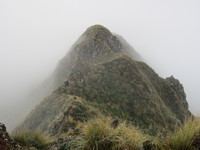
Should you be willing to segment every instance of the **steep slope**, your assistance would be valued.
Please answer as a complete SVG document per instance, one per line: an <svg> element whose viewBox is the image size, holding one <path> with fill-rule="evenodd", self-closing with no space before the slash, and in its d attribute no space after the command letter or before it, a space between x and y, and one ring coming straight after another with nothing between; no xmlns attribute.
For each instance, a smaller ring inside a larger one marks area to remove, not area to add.
<svg viewBox="0 0 200 150"><path fill-rule="evenodd" d="M97 63L99 60L102 61L102 59L108 59L110 58L105 56L110 55L111 55L115 53L125 53L133 59L136 60L142 60L138 53L124 40L121 36L112 34L109 30L104 27L100 25L95 25L90 27L80 36L80 37L71 48L66 55L59 63L53 74L54 86L54 88L59 86L61 84L66 80L67 76L73 68L77 66L77 63L84 63L85 65Z"/></svg>
<svg viewBox="0 0 200 150"><path fill-rule="evenodd" d="M85 65L98 62L99 58L101 58L109 54L114 53L122 52L125 53L133 59L136 60L142 60L140 56L120 35L112 34L109 30L104 27L100 25L94 25L87 29L72 46L68 51L65 57L61 60L59 62L57 66L51 75L37 88L31 92L28 96L24 98L23 103L18 105L20 105L19 109L23 104L24 108L25 109L21 109L18 112L18 116L20 116L20 118L25 118L24 114L26 114L37 104L62 84L66 79L68 75L75 66L76 68L76 64L81 62L88 63Z"/></svg>
<svg viewBox="0 0 200 150"><path fill-rule="evenodd" d="M42 101L31 113L18 129L28 128L29 129L39 129L46 133L58 136L67 132L71 129L75 131L79 122L87 121L93 117L106 115L117 119L130 121L144 129L148 129L152 134L158 132L168 129L173 130L177 126L181 125L191 114L188 109L188 106L183 88L179 81L172 77L165 79L160 77L147 65L144 62L136 61L141 59L131 46L127 45L120 36L115 36L107 29L100 25L96 25L87 29L86 31L74 45L64 58L60 62L54 73L54 79L56 90Z"/></svg>

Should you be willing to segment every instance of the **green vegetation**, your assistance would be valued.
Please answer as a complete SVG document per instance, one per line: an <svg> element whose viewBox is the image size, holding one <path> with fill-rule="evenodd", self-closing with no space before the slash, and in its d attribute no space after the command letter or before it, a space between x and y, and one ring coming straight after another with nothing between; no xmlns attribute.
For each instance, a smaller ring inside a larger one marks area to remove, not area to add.
<svg viewBox="0 0 200 150"><path fill-rule="evenodd" d="M66 94L59 94L55 92L51 95L52 96L46 98L42 103L35 108L38 111L33 111L27 118L23 124L18 128L17 127L16 131L22 131L27 128L30 130L34 130L38 128L39 128L42 133L47 132L48 132L53 135L59 136L61 134L68 132L71 128L75 128L78 123L81 122L87 121L92 117L94 117L99 114L99 110L93 107L92 107L90 103L80 97Z"/></svg>
<svg viewBox="0 0 200 150"><path fill-rule="evenodd" d="M187 108L184 107L185 99L181 99L177 96L185 93L178 93L171 87L171 83L166 80L161 78L149 67L144 63L140 62L132 61L132 59L121 53L117 53L104 60L103 58L96 64L85 67L85 65L82 65L82 69L76 67L69 75L68 80L72 83L67 86L62 86L63 89L65 89L65 93L82 97L86 100L98 104L94 107L102 107L110 116L119 118L124 119L124 115L126 116L126 120L130 121L134 121L136 125L140 126L141 128L146 129L151 126L151 134L155 134L158 132L162 132L167 129L173 129L177 125L179 126L191 115Z"/></svg>
<svg viewBox="0 0 200 150"><path fill-rule="evenodd" d="M190 149L194 147L195 140L199 138L199 121L191 121L182 126L188 118L193 117L188 109L188 105L182 84L172 76L166 79L161 78L149 66L142 62L131 59L126 51L122 42L108 30L99 25L95 25L87 30L75 44L65 57L61 60L52 77L52 83L55 90L38 105L35 108L21 125L15 130L22 131L21 135L15 136L28 145L33 146L38 144L37 140L34 136L30 136L31 132L23 133L24 129L34 130L39 128L42 133L46 133L58 140L56 146L63 143L59 150L135 150L142 149L144 141L147 147L151 147L163 150L183 150ZM154 145L151 142L155 143L154 137L159 134L165 139ZM116 127L112 126L112 119L121 122ZM169 131L176 131L169 135ZM68 136L73 137L69 141Z"/></svg>
<svg viewBox="0 0 200 150"><path fill-rule="evenodd" d="M149 150L200 150L200 119L198 118L194 119L190 119L180 128L169 134L164 137L162 134L162 138L153 137L143 133L140 129L130 124L123 121L117 121L111 118L100 116L98 116L97 119L91 119L85 122L78 122L75 128L79 130L79 132L74 134L75 130L69 130L64 134L62 134L58 137L64 138L70 135L72 135L73 138L70 140L61 144L58 150L135 150L144 149L144 143L147 141L151 141ZM14 136L14 140L28 148L33 147L37 149L45 149L50 142L49 138L43 135L37 131L33 131L25 130L18 133ZM75 121L72 118L67 121ZM83 102L79 99L78 101Z"/></svg>
<svg viewBox="0 0 200 150"><path fill-rule="evenodd" d="M165 144L159 144L160 149L167 150L198 150L200 147L200 119L199 118L195 119L191 119L186 122L183 127L177 130L173 133L169 135L165 138L164 143L163 141L161 142Z"/></svg>
<svg viewBox="0 0 200 150"><path fill-rule="evenodd" d="M114 131L115 141L114 150L120 150L129 149L134 150L139 148L143 146L143 142L149 138L149 136L145 135L137 128L132 125L128 124L127 124L124 122L120 124L119 125Z"/></svg>
<svg viewBox="0 0 200 150"><path fill-rule="evenodd" d="M50 139L46 136L42 135L39 131L35 131L26 130L16 133L15 137L14 135L14 140L19 143L23 145L23 146L32 147L39 149L44 149L50 141Z"/></svg>
<svg viewBox="0 0 200 150"><path fill-rule="evenodd" d="M43 100L31 113L19 128L24 129L22 128L33 130L38 128L43 132L47 132L58 136L66 133L70 130L76 128L78 123L86 122L94 117L101 115L108 116L130 122L144 130L151 135L155 135L160 132L164 133L165 131L172 130L177 126L181 126L187 118L188 118L192 115L185 106L186 100L180 96L185 94L179 91L183 91L182 87L180 86L178 92L176 90L176 86L181 84L173 85L173 80L169 81L161 78L149 67L145 63L134 61L126 55L119 53L111 55L108 55L108 58L102 57L102 59L99 58L98 63L87 65L89 64L83 64L78 61L76 65L68 75L67 82L58 87L54 92Z"/></svg>
<svg viewBox="0 0 200 150"><path fill-rule="evenodd" d="M162 134L160 138L156 137L150 136L141 132L139 129L132 125L122 122L117 125L117 127L112 127L113 120L110 118L100 118L98 119L93 119L87 122L82 124L80 128L82 128L79 134L72 140L61 145L60 150L90 150L88 149L95 150L136 150L144 148L144 143L147 141L151 141L149 150L200 150L200 119L198 118L194 119L190 119L180 128L169 134L164 137Z"/></svg>
<svg viewBox="0 0 200 150"><path fill-rule="evenodd" d="M60 147L60 150L65 150L69 149L74 150L126 150L124 149L131 150L137 150L142 147L142 143L147 139L147 136L143 134L140 130L136 128L131 125L129 125L124 122L119 124L116 128L112 127L112 120L109 118L98 118L100 119L91 120L86 123L84 123L81 131L79 136L71 141L68 142L64 144Z"/></svg>

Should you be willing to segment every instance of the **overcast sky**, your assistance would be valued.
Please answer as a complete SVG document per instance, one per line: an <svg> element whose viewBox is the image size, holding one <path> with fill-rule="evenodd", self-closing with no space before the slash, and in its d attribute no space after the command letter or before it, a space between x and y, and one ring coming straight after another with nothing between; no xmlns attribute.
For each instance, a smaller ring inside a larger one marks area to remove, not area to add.
<svg viewBox="0 0 200 150"><path fill-rule="evenodd" d="M14 108L19 99L29 92L46 78L53 70L60 59L65 55L67 51L80 35L90 26L96 24L102 24L112 32L122 35L141 55L156 72L164 78L171 75L179 79L184 86L189 104L189 109L195 114L200 114L200 68L200 0L0 0L0 122L9 124L9 117L16 113Z"/></svg>

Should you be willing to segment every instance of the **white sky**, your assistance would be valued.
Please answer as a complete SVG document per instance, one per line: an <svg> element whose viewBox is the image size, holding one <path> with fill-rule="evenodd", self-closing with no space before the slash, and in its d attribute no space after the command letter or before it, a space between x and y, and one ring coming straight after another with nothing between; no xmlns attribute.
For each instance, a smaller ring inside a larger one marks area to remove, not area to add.
<svg viewBox="0 0 200 150"><path fill-rule="evenodd" d="M88 27L95 24L102 24L113 32L121 35L148 61L150 66L163 77L173 75L183 83L186 92L190 110L195 114L200 114L200 92L199 88L200 84L200 25L200 0L0 0L0 121L9 124L9 117L16 113L15 106L19 99L25 95L34 87L35 87L51 73L60 59L64 56L69 48L84 31Z"/></svg>

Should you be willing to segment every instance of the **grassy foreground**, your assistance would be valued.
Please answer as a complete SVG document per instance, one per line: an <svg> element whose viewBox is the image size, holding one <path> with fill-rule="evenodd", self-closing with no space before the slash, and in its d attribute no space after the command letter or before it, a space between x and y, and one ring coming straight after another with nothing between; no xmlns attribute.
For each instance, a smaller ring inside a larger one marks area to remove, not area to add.
<svg viewBox="0 0 200 150"><path fill-rule="evenodd" d="M84 124L80 132L79 136L70 141L63 144L60 148L60 150L200 150L200 119L198 118L194 119L190 119L180 128L168 134L166 137L162 138L154 137L147 135L143 133L137 128L131 125L124 122L119 123L117 127L112 127L112 121L109 117L105 119L98 119L92 120ZM144 142L151 141L149 146L145 147Z"/></svg>
<svg viewBox="0 0 200 150"><path fill-rule="evenodd" d="M30 148L41 149L45 149L48 145L48 144L50 141L49 137L47 136L42 135L39 131L35 131L26 130L19 132L14 135L14 140L22 145Z"/></svg>
<svg viewBox="0 0 200 150"><path fill-rule="evenodd" d="M200 118L193 119L189 119L182 127L173 132L168 134L165 138L161 139L144 134L140 129L132 125L125 122L117 122L110 118L100 118L96 119L93 119L87 122L83 123L79 125L79 133L72 136L74 137L70 140L61 144L58 149L61 150L200 150ZM14 137L15 140L25 146L29 147L33 147L36 149L47 149L48 143L50 143L49 137L43 135L37 131L32 131L26 130L16 134ZM145 147L144 144L147 141L151 141L150 146ZM65 136L68 136L67 132Z"/></svg>
<svg viewBox="0 0 200 150"><path fill-rule="evenodd" d="M160 140L159 149L166 150L199 150L200 148L200 118L195 118L197 119L189 119L182 128L181 128L177 130L173 132L175 133L170 134L165 138L164 142Z"/></svg>
<svg viewBox="0 0 200 150"><path fill-rule="evenodd" d="M80 135L72 140L66 143L61 146L60 150L137 150L141 148L144 141L147 140L147 136L145 135L138 129L137 128L125 123L125 122L119 124L115 127L113 126L115 126L110 118L105 118L107 119L98 119L92 120L84 124L80 132Z"/></svg>

